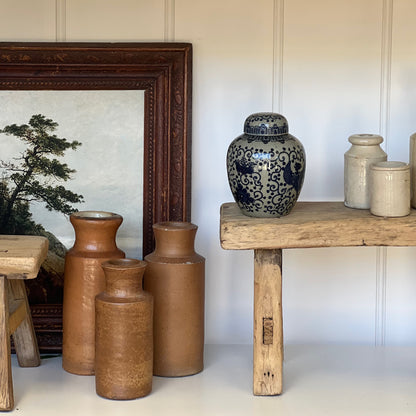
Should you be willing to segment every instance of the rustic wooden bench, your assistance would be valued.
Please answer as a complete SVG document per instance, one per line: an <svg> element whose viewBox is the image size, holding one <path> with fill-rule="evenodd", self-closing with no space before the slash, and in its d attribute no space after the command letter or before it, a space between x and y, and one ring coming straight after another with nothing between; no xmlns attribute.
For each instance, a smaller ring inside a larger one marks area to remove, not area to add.
<svg viewBox="0 0 416 416"><path fill-rule="evenodd" d="M410 216L395 218L384 218L371 215L369 211L346 208L342 202L298 202L292 212L287 216L272 219L254 218L243 215L235 203L222 204L220 216L220 234L221 244L224 249L237 250L254 250L254 288L253 369L253 391L255 395L276 395L282 392L283 335L282 326L282 249L327 247L368 246L416 246L416 210L411 210Z"/></svg>
<svg viewBox="0 0 416 416"><path fill-rule="evenodd" d="M40 365L40 356L30 313L25 287L24 280L36 278L41 264L46 257L48 249L48 241L45 237L31 236L10 236L0 235L0 242L0 411L12 410L14 406L13 386L11 366L11 351L10 338L12 334L19 365L23 367L34 367Z"/></svg>

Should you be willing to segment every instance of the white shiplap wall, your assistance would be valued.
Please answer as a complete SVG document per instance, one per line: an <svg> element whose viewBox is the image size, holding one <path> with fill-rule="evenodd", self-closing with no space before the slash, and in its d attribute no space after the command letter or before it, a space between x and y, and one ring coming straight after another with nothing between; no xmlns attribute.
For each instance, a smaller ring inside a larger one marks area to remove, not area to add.
<svg viewBox="0 0 416 416"><path fill-rule="evenodd" d="M206 325L208 343L251 343L252 309L252 252L224 252L219 245L219 204L232 199L226 179L225 154L230 141L241 133L245 117L256 111L278 111L288 118L291 132L303 142L307 153L307 175L301 196L302 200L341 200L343 196L343 155L349 146L347 140L350 134L368 132L383 134L390 159L408 160L408 136L416 130L413 107L416 89L416 28L413 17L416 11L416 3L411 0L257 0L105 0L0 0L0 40L34 41L188 41L194 46L193 145L193 189L192 220L198 225L197 250L207 258ZM284 257L284 299L285 336L287 342L337 342L377 344L416 343L416 289L414 249L345 248L286 251Z"/></svg>

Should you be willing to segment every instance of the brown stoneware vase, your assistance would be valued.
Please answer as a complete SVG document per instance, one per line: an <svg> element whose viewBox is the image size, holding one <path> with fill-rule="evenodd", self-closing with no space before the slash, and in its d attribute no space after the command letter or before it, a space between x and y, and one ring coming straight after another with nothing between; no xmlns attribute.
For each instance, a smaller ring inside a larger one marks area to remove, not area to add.
<svg viewBox="0 0 416 416"><path fill-rule="evenodd" d="M96 356L95 369L96 391L98 395L111 399L125 400L138 398L148 395L152 389L153 363L153 299L152 295L143 291L142 286L143 274L147 264L143 261L132 259L116 259L104 262L102 266L105 274L106 282L106 287L105 291L96 296L95 304L96 312Z"/></svg>
<svg viewBox="0 0 416 416"><path fill-rule="evenodd" d="M125 258L125 253L116 247L116 233L123 220L121 216L113 213L98 211L82 211L71 214L70 219L75 231L75 242L73 247L66 253L64 275L63 330L62 364L64 369L70 373L82 375L94 375L95 345L95 296L103 291L105 287L104 273L101 265L104 261L115 258Z"/></svg>
<svg viewBox="0 0 416 416"><path fill-rule="evenodd" d="M155 251L145 257L147 264L144 280L144 289L154 295L154 374L160 376L183 376L195 374L203 370L204 333L204 303L205 281L205 259L194 251L194 242L197 228L194 224L182 222L164 222L153 225L155 240Z"/></svg>

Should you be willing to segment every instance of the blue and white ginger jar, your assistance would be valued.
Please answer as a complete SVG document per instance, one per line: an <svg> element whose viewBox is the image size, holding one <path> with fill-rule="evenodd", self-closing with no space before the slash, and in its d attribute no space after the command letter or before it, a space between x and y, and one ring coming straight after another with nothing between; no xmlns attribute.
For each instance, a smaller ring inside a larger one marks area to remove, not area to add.
<svg viewBox="0 0 416 416"><path fill-rule="evenodd" d="M288 132L288 124L286 118L278 113L254 113L245 120L244 133L233 140L228 149L227 158L227 170L229 184L234 198L242 212L247 216L256 217L279 217L289 214L298 199L303 183L305 171L305 151L300 141Z"/></svg>

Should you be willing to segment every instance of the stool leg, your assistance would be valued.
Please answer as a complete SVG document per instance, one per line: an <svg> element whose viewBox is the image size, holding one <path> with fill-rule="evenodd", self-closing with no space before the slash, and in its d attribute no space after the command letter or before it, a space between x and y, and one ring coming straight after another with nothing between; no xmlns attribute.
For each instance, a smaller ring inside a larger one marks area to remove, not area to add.
<svg viewBox="0 0 416 416"><path fill-rule="evenodd" d="M282 393L283 347L282 293L282 249L264 250L255 250L254 261L254 318L253 367L253 394L258 395L276 395Z"/></svg>
<svg viewBox="0 0 416 416"><path fill-rule="evenodd" d="M11 352L10 341L9 318L8 293L7 282L7 278L0 274L0 411L7 410L11 410L14 406L13 387L11 365Z"/></svg>
<svg viewBox="0 0 416 416"><path fill-rule="evenodd" d="M26 312L26 316L13 334L12 334L19 365L22 367L35 367L40 365L40 356L37 342L26 293L25 285L23 280L16 279L12 280L9 280L10 288L14 298L23 300Z"/></svg>

